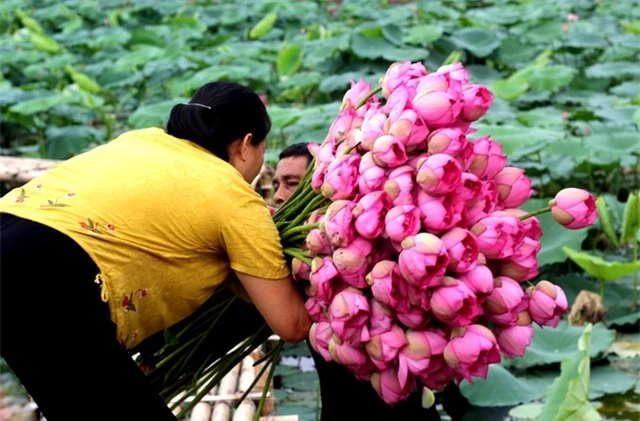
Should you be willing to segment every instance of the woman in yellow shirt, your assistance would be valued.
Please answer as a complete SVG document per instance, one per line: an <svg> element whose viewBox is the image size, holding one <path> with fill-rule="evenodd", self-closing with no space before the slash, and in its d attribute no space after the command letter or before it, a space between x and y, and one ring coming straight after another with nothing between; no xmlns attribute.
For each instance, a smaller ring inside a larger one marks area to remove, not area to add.
<svg viewBox="0 0 640 421"><path fill-rule="evenodd" d="M251 89L235 83L215 82L201 87L189 103L174 106L165 131L155 128L127 132L108 143L63 162L35 180L6 194L0 201L1 238L0 351L49 421L82 419L103 420L176 420L126 351L148 337L172 325L194 312L229 275L235 274L248 295L274 332L287 341L296 342L306 338L310 324L303 300L292 282L282 251L278 234L263 199L251 189L250 182L258 175L264 160L265 142L271 123L262 101ZM60 388L61 381L73 385L70 389Z"/></svg>

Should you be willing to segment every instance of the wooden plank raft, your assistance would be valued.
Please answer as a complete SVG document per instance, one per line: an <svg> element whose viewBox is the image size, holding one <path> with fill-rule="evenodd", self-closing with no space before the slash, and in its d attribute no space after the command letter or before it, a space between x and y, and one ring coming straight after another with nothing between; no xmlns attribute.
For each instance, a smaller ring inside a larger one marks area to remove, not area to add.
<svg viewBox="0 0 640 421"><path fill-rule="evenodd" d="M262 396L264 388L268 387L267 397L259 419L263 421L298 421L299 417L295 415L291 416L274 416L275 404L273 383L266 385L268 373L266 369L246 398L234 409L235 405L252 384L264 366L265 362L254 365L255 361L259 360L264 355L260 350L256 350L228 373L193 409L189 417L182 419L186 421L250 421L254 419L259 401ZM175 415L181 411L179 407L174 410Z"/></svg>

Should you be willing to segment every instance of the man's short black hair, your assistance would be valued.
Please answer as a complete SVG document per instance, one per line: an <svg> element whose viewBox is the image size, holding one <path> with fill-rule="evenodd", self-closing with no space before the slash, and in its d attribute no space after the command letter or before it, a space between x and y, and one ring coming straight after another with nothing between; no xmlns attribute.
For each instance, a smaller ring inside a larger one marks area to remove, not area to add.
<svg viewBox="0 0 640 421"><path fill-rule="evenodd" d="M305 142L299 142L301 143L296 143L289 146L285 148L280 152L279 157L279 161L285 158L294 157L307 157L307 165L309 165L313 158L308 148L309 143Z"/></svg>

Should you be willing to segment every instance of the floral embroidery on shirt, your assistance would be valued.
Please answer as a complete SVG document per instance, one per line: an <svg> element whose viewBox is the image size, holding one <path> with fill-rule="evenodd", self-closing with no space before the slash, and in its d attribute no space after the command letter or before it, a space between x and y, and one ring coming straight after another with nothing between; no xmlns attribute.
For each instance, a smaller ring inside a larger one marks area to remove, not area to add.
<svg viewBox="0 0 640 421"><path fill-rule="evenodd" d="M128 295L124 295L121 302L121 306L125 312L133 311L137 311L134 302L135 298L140 299L147 295L147 289L139 289L134 292L132 292Z"/></svg>
<svg viewBox="0 0 640 421"><path fill-rule="evenodd" d="M87 218L87 221L80 221L79 223L82 228L93 233L98 234L102 234L106 233L102 229L102 224L104 227L108 233L113 234L115 231L115 226L109 223L101 224L94 221L90 218Z"/></svg>
<svg viewBox="0 0 640 421"><path fill-rule="evenodd" d="M25 191L23 187L22 189L21 187L19 195L14 199L15 204L16 203L23 203L25 199L29 197L30 196L27 196Z"/></svg>

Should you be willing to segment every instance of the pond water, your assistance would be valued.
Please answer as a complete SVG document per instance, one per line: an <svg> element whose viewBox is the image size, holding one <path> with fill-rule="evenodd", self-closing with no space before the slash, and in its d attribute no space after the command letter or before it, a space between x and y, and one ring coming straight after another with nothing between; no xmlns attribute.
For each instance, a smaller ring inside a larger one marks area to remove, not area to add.
<svg viewBox="0 0 640 421"><path fill-rule="evenodd" d="M298 415L301 421L314 421L319 420L320 403L318 378L311 358L307 356L295 356L296 351L301 355L305 355L305 349L298 347L285 352L276 371L275 385L276 389L276 414L281 415ZM608 394L594 401L599 405L599 409L604 421L622 420L627 421L640 421L640 362L637 358L622 363L614 360L611 364L624 364L624 371L635 376L639 379L634 389L624 394ZM515 421L507 414L512 407L494 407L488 408L474 407L459 421ZM442 421L455 421L444 412L442 407L438 406Z"/></svg>

